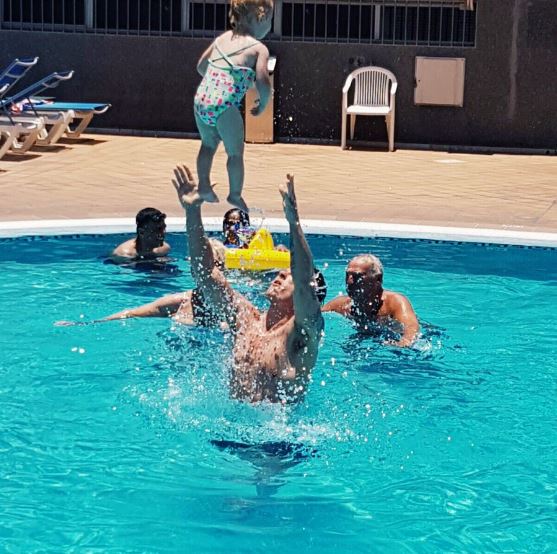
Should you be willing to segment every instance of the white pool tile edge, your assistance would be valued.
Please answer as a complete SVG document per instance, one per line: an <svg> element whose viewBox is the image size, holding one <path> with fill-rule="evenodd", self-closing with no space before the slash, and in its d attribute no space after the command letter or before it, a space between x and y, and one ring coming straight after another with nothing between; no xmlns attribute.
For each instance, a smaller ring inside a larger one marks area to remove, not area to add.
<svg viewBox="0 0 557 554"><path fill-rule="evenodd" d="M366 222L313 220L302 220L302 227L307 234L340 235L363 237L375 237L436 240L546 247L557 248L557 233L523 231L511 229L471 228ZM24 236L40 236L86 234L102 234L133 233L135 229L135 218L104 218L98 219L39 220L0 222L0 238L8 238ZM270 218L264 220L265 226L272 232L288 232L288 225L284 219ZM166 219L168 232L178 232L185 230L185 218L170 217ZM207 231L219 231L222 227L222 219L217 217L208 217L203 219Z"/></svg>

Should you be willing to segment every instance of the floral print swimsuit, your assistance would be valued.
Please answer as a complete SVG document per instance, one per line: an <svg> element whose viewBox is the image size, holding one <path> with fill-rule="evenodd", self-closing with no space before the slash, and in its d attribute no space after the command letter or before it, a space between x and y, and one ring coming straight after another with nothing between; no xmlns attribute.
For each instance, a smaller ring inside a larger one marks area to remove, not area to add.
<svg viewBox="0 0 557 554"><path fill-rule="evenodd" d="M239 109L247 90L255 84L256 74L253 68L234 65L230 58L254 45L257 41L229 54L222 52L218 45L217 41L213 44L221 57L208 61L209 65L196 93L194 100L194 111L205 124L215 127L220 115L233 105ZM224 60L230 67L218 67L214 61Z"/></svg>

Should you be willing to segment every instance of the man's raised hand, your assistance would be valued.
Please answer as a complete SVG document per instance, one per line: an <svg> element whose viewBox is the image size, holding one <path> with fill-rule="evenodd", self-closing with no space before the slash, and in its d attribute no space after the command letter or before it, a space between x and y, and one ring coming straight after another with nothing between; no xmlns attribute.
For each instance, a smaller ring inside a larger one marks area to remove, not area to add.
<svg viewBox="0 0 557 554"><path fill-rule="evenodd" d="M199 195L196 182L190 170L185 164L181 166L177 166L174 170L175 177L172 181L177 193L179 201L184 208L188 206L199 205L204 201Z"/></svg>
<svg viewBox="0 0 557 554"><path fill-rule="evenodd" d="M279 186L279 190L283 200L283 207L286 219L290 223L296 223L298 220L297 203L294 188L294 176L287 173L287 182Z"/></svg>

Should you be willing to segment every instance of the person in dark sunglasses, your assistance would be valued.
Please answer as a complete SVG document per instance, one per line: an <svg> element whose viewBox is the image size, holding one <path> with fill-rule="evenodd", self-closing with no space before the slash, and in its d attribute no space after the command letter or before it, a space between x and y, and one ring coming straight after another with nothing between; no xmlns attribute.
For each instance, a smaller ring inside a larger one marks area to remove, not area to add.
<svg viewBox="0 0 557 554"><path fill-rule="evenodd" d="M237 208L233 208L225 213L223 217L223 234L224 238L223 245L229 248L247 248L248 244L243 238L254 234L255 231L251 228L250 223L249 215L245 212Z"/></svg>
<svg viewBox="0 0 557 554"><path fill-rule="evenodd" d="M227 211L223 217L223 238L222 245L227 248L234 248L243 249L248 248L252 239L257 236L257 232L255 228L251 226L249 214L237 208L234 208ZM287 252L290 250L283 244L274 245L274 250Z"/></svg>
<svg viewBox="0 0 557 554"><path fill-rule="evenodd" d="M410 302L403 294L389 290L383 289L383 266L378 258L370 254L362 254L353 258L348 264L346 270L346 284L347 296L340 296L328 302L323 308L323 312L336 312L352 320L360 332L384 336L384 331L389 331L397 338L389 340L387 344L400 347L407 347L412 345L418 336L420 326L414 310Z"/></svg>
<svg viewBox="0 0 557 554"><path fill-rule="evenodd" d="M136 237L128 240L116 247L111 254L112 261L116 263L124 263L133 261L154 260L166 256L170 251L170 246L165 242L166 226L165 220L167 215L155 208L148 207L139 211L136 216Z"/></svg>

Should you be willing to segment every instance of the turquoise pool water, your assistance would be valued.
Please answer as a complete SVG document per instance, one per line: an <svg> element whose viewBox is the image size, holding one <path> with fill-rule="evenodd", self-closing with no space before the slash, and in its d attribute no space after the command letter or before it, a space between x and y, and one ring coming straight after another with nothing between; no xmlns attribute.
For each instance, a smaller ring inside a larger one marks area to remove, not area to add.
<svg viewBox="0 0 557 554"><path fill-rule="evenodd" d="M557 336L554 313L557 302L557 250L352 238L310 237L311 246L329 284L329 299L342 289L344 264L354 253L372 251L381 257L386 267L385 286L408 294L425 327L425 335L413 350L392 349L355 334L349 323L330 313L326 317L326 334L307 399L298 406L250 406L227 398L225 364L229 350L220 332L177 327L165 319L134 320L79 327L52 327L59 319L93 319L192 286L187 262L179 259L169 271L140 271L105 264L98 258L123 236L1 240L0 255L0 550L10 552L549 552L557 550L557 467L556 460ZM233 277L258 303L265 281ZM183 236L170 235L175 254L185 251Z"/></svg>

